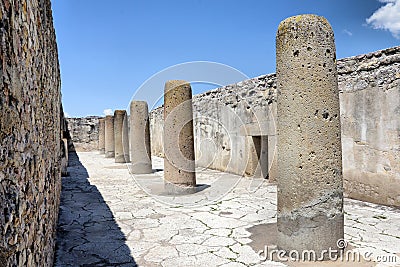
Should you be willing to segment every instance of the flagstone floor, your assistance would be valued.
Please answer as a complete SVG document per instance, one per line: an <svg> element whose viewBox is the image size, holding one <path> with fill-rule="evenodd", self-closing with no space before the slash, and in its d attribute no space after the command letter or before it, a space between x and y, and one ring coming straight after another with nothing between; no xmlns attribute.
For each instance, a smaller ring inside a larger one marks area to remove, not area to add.
<svg viewBox="0 0 400 267"><path fill-rule="evenodd" d="M349 250L361 255L361 262L340 261L319 263L294 262L287 258L277 262L270 261L269 253L274 245L276 225L276 186L260 179L250 179L231 174L211 170L197 169L198 192L191 195L173 196L166 194L163 190L162 170L163 162L161 158L153 158L154 174L131 176L127 165L114 163L114 159L107 159L96 152L79 152L78 154L70 153L69 177L64 177L59 219L55 266L216 266L400 266L400 209L345 199L345 243Z"/></svg>

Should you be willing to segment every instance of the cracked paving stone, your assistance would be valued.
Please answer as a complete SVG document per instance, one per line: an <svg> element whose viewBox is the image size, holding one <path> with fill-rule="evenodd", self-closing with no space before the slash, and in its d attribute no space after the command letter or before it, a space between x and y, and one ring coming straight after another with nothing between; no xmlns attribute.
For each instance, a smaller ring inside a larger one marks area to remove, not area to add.
<svg viewBox="0 0 400 267"><path fill-rule="evenodd" d="M258 238L246 229L276 223L276 185L266 183L262 181L254 181L218 171L205 170L198 176L205 182L218 181L195 196L185 196L180 199L169 196L165 197L155 197L143 191L125 166L115 163L113 159L107 159L96 152L79 152L70 156L69 177L63 177L56 252L56 267L72 266L93 267L116 266L131 267L136 265L149 267L156 266L173 267L210 266L288 266L282 262L264 261L258 257L254 241ZM374 257L400 255L400 210L392 208L349 199L345 199L344 205L345 215L345 237L355 251L372 252ZM162 178L163 172L159 171L141 180L149 185L158 179ZM164 161L160 158L154 157L154 168L162 169ZM239 181L234 189L225 193L228 184L236 179ZM394 266L396 265L372 262L369 266ZM196 206L184 205L204 201L208 198L208 202ZM169 201L172 199L176 202L168 204L160 201ZM294 264L287 264L291 266L313 266Z"/></svg>
<svg viewBox="0 0 400 267"><path fill-rule="evenodd" d="M206 240L202 245L208 246L211 247L215 247L230 246L236 243L237 242L233 239L228 237L222 237L212 236L212 237Z"/></svg>
<svg viewBox="0 0 400 267"><path fill-rule="evenodd" d="M154 262L159 263L166 259L171 258L175 258L179 257L178 252L174 246L158 246L149 250L147 254L144 257L145 260L149 262Z"/></svg>
<svg viewBox="0 0 400 267"><path fill-rule="evenodd" d="M238 254L233 252L232 250L227 247L223 247L214 252L212 253L222 258L224 258L230 260L236 260L238 256Z"/></svg>
<svg viewBox="0 0 400 267"><path fill-rule="evenodd" d="M205 253L209 251L209 248L205 246L196 244L181 244L175 246L178 252L188 256L193 256L199 254Z"/></svg>

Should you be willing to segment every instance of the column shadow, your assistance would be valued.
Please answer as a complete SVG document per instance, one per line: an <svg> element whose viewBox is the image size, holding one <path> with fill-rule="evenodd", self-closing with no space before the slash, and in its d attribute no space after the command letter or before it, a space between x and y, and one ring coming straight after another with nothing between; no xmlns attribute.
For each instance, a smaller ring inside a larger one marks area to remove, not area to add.
<svg viewBox="0 0 400 267"><path fill-rule="evenodd" d="M129 247L125 244L126 238L117 223L111 211L96 186L90 184L88 180L89 175L86 169L80 161L78 156L74 151L69 154L69 177L62 177L62 189L60 202L59 219L57 229L56 254L54 266L58 267L73 266L89 267L90 266L117 266L132 267L137 265L134 259L131 255Z"/></svg>

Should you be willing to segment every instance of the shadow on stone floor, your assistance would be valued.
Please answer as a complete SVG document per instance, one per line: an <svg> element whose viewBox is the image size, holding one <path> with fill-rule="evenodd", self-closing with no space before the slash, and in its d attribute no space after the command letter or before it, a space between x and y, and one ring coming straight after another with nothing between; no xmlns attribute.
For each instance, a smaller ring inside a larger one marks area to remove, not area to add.
<svg viewBox="0 0 400 267"><path fill-rule="evenodd" d="M59 267L70 266L80 266L84 267L95 266L137 266L133 258L127 245L125 244L126 238L116 222L111 211L96 186L90 184L88 180L89 175L86 169L81 163L77 154L74 152L69 154L69 165L68 169L70 176L62 178L62 189L60 207L59 220L57 230L57 235L55 265Z"/></svg>

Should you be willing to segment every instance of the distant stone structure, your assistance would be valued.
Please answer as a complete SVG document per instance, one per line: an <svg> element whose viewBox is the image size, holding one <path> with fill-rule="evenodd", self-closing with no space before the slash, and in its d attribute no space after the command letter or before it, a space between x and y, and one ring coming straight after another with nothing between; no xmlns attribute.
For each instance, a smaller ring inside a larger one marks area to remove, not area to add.
<svg viewBox="0 0 400 267"><path fill-rule="evenodd" d="M66 153L63 141L66 124L63 117L60 92L61 86L57 47L50 0L31 0L27 1L0 1L1 32L0 67L0 213L0 267L21 266L53 266L55 235L59 209L62 167L65 162Z"/></svg>
<svg viewBox="0 0 400 267"><path fill-rule="evenodd" d="M114 117L111 115L107 115L105 118L105 157L108 158L114 158L115 156L115 142L114 137L115 139L114 130Z"/></svg>
<svg viewBox="0 0 400 267"><path fill-rule="evenodd" d="M345 196L380 204L400 206L400 182L399 140L400 124L400 46L366 54L338 60L337 64L341 118L343 157L343 171ZM256 165L257 157L268 155L268 179L274 181L276 177L276 159L275 155L276 145L276 74L268 74L226 86L193 96L194 126L196 162L199 166L247 176L254 176L265 172L265 163ZM151 155L164 157L164 146L163 142L164 122L163 106L150 112L149 117L150 123ZM234 113L238 120L233 126L226 112L217 111L222 109ZM212 140L212 153L201 154L209 140ZM97 133L93 132L91 139L98 140ZM77 147L84 143L74 142ZM84 137L88 133L82 133Z"/></svg>
<svg viewBox="0 0 400 267"><path fill-rule="evenodd" d="M164 95L164 153L165 157L164 164L164 177L166 190L171 193L180 193L184 192L189 193L195 192L196 181L195 166L194 141L193 130L193 119L192 96L191 86L188 82L179 80L166 81Z"/></svg>
<svg viewBox="0 0 400 267"><path fill-rule="evenodd" d="M131 156L131 173L136 174L145 174L152 173L151 151L150 136L149 121L148 106L147 102L143 101L132 101L130 105L130 134Z"/></svg>
<svg viewBox="0 0 400 267"><path fill-rule="evenodd" d="M130 162L129 149L129 144L128 125L127 112L124 110L115 110L114 115L114 135L115 157L115 163L125 163Z"/></svg>
<svg viewBox="0 0 400 267"><path fill-rule="evenodd" d="M278 150L278 185L277 194L278 200L277 221L278 229L277 242L278 248L288 252L294 250L300 253L312 250L318 255L330 249L337 249L337 241L344 238L343 184L339 97L336 62L336 52L333 32L331 27L325 18L313 15L302 15L288 18L279 25L276 41L276 55L278 90L277 108Z"/></svg>
<svg viewBox="0 0 400 267"><path fill-rule="evenodd" d="M98 147L100 154L105 154L105 120L104 118L100 118L99 121L99 132L98 143Z"/></svg>
<svg viewBox="0 0 400 267"><path fill-rule="evenodd" d="M69 145L69 150L74 151L92 151L98 149L99 133L99 121L100 117L96 116L90 116L83 118L67 118L68 129L71 137Z"/></svg>
<svg viewBox="0 0 400 267"><path fill-rule="evenodd" d="M343 159L344 196L380 204L400 206L400 163L399 159L400 149L400 81L400 46L366 54L338 60L337 65L340 103ZM196 158L200 158L201 146L205 140L212 138L217 150L212 156L213 160L210 165L208 160L197 160L197 165L242 175L252 175L243 164L248 162L247 145L254 147L258 142L248 144L249 135L245 135L242 129L250 125L260 125L260 129L268 142L269 178L273 180L276 175L275 153L276 133L275 126L276 116L276 74L268 74L216 89L197 95L193 96L195 147ZM163 156L164 152L163 135L163 107L150 111L150 127L152 151L152 155ZM226 114L222 112L214 112L217 107L226 107L236 113L242 122L237 131L231 129L228 134L221 126L225 120Z"/></svg>

